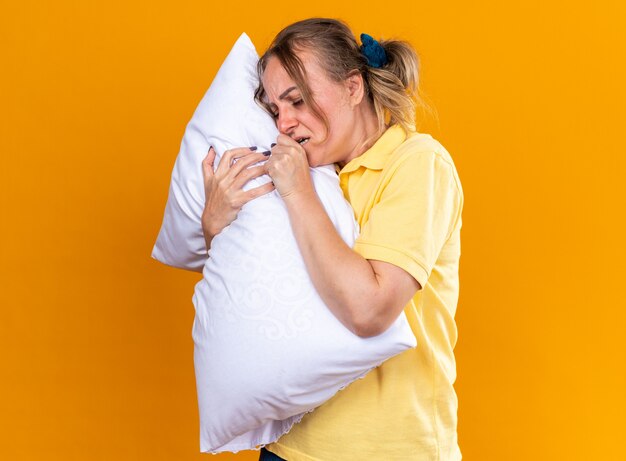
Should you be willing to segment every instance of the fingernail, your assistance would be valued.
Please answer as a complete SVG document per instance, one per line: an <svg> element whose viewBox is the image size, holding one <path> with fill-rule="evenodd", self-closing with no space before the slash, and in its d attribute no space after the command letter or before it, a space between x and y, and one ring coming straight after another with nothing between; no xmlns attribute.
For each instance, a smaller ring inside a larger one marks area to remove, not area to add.
<svg viewBox="0 0 626 461"><path fill-rule="evenodd" d="M261 153L266 156L270 156L271 155L271 151L265 151Z"/></svg>
<svg viewBox="0 0 626 461"><path fill-rule="evenodd" d="M272 143L270 147L272 148L277 145L275 144L277 143Z"/></svg>
<svg viewBox="0 0 626 461"><path fill-rule="evenodd" d="M209 152L212 148L213 150L213 148L212 144L209 148Z"/></svg>
<svg viewBox="0 0 626 461"><path fill-rule="evenodd" d="M252 146L248 148L252 151L256 151L258 147L256 146Z"/></svg>

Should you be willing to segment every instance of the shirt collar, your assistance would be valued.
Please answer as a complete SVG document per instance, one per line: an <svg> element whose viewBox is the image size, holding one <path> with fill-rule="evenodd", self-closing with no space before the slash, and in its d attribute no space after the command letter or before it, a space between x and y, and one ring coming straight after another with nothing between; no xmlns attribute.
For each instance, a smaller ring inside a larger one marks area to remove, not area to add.
<svg viewBox="0 0 626 461"><path fill-rule="evenodd" d="M399 125L393 125L386 130L373 146L368 149L364 153L348 162L339 172L340 174L349 173L356 170L362 166L369 169L376 170L382 170L386 163L389 157L397 147L405 141L407 135L403 128Z"/></svg>

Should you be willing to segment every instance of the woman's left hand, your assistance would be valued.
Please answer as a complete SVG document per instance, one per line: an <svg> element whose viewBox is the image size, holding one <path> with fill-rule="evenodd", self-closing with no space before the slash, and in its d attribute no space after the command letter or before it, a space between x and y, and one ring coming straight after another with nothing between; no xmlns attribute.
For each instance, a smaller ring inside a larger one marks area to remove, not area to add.
<svg viewBox="0 0 626 461"><path fill-rule="evenodd" d="M272 148L270 159L265 163L266 170L272 179L276 189L283 199L291 196L298 195L302 192L311 192L313 189L306 152L300 144L287 135L279 134L276 145Z"/></svg>

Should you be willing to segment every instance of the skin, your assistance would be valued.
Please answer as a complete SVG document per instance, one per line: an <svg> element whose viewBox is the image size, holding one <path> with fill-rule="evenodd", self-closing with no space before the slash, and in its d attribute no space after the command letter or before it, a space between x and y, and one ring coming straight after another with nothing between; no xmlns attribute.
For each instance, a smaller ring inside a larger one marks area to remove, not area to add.
<svg viewBox="0 0 626 461"><path fill-rule="evenodd" d="M250 148L241 148L229 150L224 153L217 169L214 172L214 163L216 156L215 150L211 147L202 163L206 202L201 221L207 249L211 247L212 238L234 220L244 204L253 199L261 196L274 190L274 185L270 183L251 189L245 193L242 189L245 183L266 173L265 166L250 166L267 159L266 156Z"/></svg>
<svg viewBox="0 0 626 461"><path fill-rule="evenodd" d="M374 336L383 332L397 319L404 307L421 286L410 274L398 267L382 261L365 259L346 245L337 233L316 194L310 177L309 166L337 163L342 166L365 152L382 133L377 133L377 119L371 104L366 97L362 76L357 71L342 82L331 81L317 62L313 54L305 50L298 53L304 65L314 99L329 120L329 132L302 101L299 90L276 58L270 58L263 75L263 84L280 133L268 161L262 166L244 169L259 159L246 148L230 150L225 155L242 158L233 167L220 169L213 175L205 168L205 183L207 187L207 204L205 236L208 241L234 219L238 210L248 201L269 191L269 187L244 192L240 189L248 179L267 172L285 202L294 234L307 268L315 287L326 304L340 321L355 334L362 337ZM295 141L304 137L311 139L303 145Z"/></svg>

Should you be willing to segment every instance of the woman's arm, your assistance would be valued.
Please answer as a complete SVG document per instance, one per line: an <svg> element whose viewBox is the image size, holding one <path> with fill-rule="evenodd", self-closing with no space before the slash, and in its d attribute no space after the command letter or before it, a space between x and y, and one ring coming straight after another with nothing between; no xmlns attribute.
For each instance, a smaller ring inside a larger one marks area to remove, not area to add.
<svg viewBox="0 0 626 461"><path fill-rule="evenodd" d="M346 327L361 337L375 336L383 332L395 321L411 298L422 287L408 272L390 263L365 259L346 245L336 231L317 196L311 181L305 152L299 144L287 136L279 135L277 146L272 151L272 156L265 166L286 204L294 234L315 287L326 304Z"/></svg>
<svg viewBox="0 0 626 461"><path fill-rule="evenodd" d="M374 336L383 332L395 321L414 294L421 288L418 282L405 270L386 262L365 259L345 244L336 231L314 191L312 194L298 193L285 197L293 231L313 282L322 299L344 325L356 334L363 337Z"/></svg>

